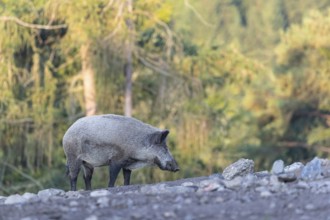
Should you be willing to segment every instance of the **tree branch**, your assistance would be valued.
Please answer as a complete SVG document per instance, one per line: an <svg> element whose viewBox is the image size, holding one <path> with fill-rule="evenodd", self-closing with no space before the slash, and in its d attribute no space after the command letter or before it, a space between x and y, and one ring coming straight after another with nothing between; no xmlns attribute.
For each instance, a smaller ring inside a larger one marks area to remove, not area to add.
<svg viewBox="0 0 330 220"><path fill-rule="evenodd" d="M159 68L155 65L149 62L145 59L141 57L138 57L138 60L145 66L163 75L171 77L172 75L170 74L166 71L160 68Z"/></svg>
<svg viewBox="0 0 330 220"><path fill-rule="evenodd" d="M106 12L112 5L114 2L114 0L110 0L107 5L103 8L102 13Z"/></svg>
<svg viewBox="0 0 330 220"><path fill-rule="evenodd" d="M308 148L312 146L310 145L309 145L303 142L293 141L281 141L283 142L279 142L279 145L283 147L290 148L299 147Z"/></svg>
<svg viewBox="0 0 330 220"><path fill-rule="evenodd" d="M11 120L6 119L8 120L1 120L0 122L3 123L14 125L18 124L33 123L33 119L31 118L25 118L21 119Z"/></svg>
<svg viewBox="0 0 330 220"><path fill-rule="evenodd" d="M135 13L145 16L149 19L151 19L157 23L155 24L157 24L164 28L165 31L168 37L166 39L166 44L168 49L167 50L167 54L168 58L170 56L171 48L172 48L174 44L174 40L175 34L166 23L159 19L153 15L147 12L140 10L135 10Z"/></svg>
<svg viewBox="0 0 330 220"><path fill-rule="evenodd" d="M215 27L215 25L208 23L198 12L189 2L188 0L184 0L185 6L192 10L194 13L203 24L209 27Z"/></svg>
<svg viewBox="0 0 330 220"><path fill-rule="evenodd" d="M123 17L123 13L124 3L121 3L119 6L116 16L114 20L115 27L113 31L106 37L105 38L103 41L106 41L110 39L118 32L121 27L122 20L121 18Z"/></svg>
<svg viewBox="0 0 330 220"><path fill-rule="evenodd" d="M295 115L302 116L310 116L319 117L327 119L330 119L330 113L328 112L322 112L317 110L315 111L310 112L308 111L304 111L296 112Z"/></svg>
<svg viewBox="0 0 330 220"><path fill-rule="evenodd" d="M45 189L44 188L41 183L32 177L26 174L14 166L6 162L1 162L0 160L0 164L1 163L6 166L10 168L18 173L27 179L31 181L41 189Z"/></svg>
<svg viewBox="0 0 330 220"><path fill-rule="evenodd" d="M321 151L323 152L330 153L330 147L318 145L310 145L306 143L302 142L294 141L282 141L284 142L279 142L279 146L289 148L301 147L304 148L316 148L316 149Z"/></svg>
<svg viewBox="0 0 330 220"><path fill-rule="evenodd" d="M1 16L0 19L2 21L12 21L24 27L35 29L39 29L50 30L58 29L67 28L67 25L63 24L59 25L45 25L33 24L25 22L16 17L6 16Z"/></svg>

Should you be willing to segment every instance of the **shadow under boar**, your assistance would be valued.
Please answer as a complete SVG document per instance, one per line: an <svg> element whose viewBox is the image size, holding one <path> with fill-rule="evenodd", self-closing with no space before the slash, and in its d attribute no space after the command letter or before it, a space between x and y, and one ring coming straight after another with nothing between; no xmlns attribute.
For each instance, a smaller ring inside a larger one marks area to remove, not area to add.
<svg viewBox="0 0 330 220"><path fill-rule="evenodd" d="M109 166L109 173L110 175L108 187L113 187L121 169L123 169L124 181L124 185L129 185L130 181L131 171L146 166L151 166L156 165L161 169L175 172L179 170L178 164L170 153L166 144L166 138L170 131L159 129L133 118L129 117L107 114L109 115L100 115L84 117L78 120L68 129L63 138L63 146L67 161L67 173L70 178L71 190L75 192L76 188L77 178L82 166L84 173L84 178L86 190L91 190L91 183L94 167Z"/></svg>

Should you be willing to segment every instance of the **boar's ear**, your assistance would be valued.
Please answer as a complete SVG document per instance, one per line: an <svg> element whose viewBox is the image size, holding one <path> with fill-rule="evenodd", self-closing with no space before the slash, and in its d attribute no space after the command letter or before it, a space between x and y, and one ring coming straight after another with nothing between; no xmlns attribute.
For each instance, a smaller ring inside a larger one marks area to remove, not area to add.
<svg viewBox="0 0 330 220"><path fill-rule="evenodd" d="M162 144L163 140L164 142L169 133L169 130L165 130L161 131L160 140L160 144L161 142Z"/></svg>
<svg viewBox="0 0 330 220"><path fill-rule="evenodd" d="M169 131L167 130L162 130L164 131L156 132L151 136L151 142L155 144L160 144L165 141L166 138L169 133Z"/></svg>

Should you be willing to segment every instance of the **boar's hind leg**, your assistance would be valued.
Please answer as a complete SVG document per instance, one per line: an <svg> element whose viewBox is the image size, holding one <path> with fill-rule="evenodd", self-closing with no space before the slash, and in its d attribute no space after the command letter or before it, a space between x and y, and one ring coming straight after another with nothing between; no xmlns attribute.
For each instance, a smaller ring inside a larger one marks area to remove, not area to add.
<svg viewBox="0 0 330 220"><path fill-rule="evenodd" d="M83 162L83 167L84 173L83 177L85 182L85 189L87 190L91 190L91 182L94 169L94 167L90 164L84 161Z"/></svg>
<svg viewBox="0 0 330 220"><path fill-rule="evenodd" d="M76 191L76 188L77 178L80 171L81 163L82 163L81 160L77 159L73 159L75 160L68 160L68 165L69 169L70 179L71 191Z"/></svg>
<svg viewBox="0 0 330 220"><path fill-rule="evenodd" d="M131 170L123 168L124 181L124 185L129 185L130 183Z"/></svg>
<svg viewBox="0 0 330 220"><path fill-rule="evenodd" d="M109 171L110 177L108 187L114 187L115 183L115 182L120 171L122 167L121 165L117 164L111 163L109 167Z"/></svg>

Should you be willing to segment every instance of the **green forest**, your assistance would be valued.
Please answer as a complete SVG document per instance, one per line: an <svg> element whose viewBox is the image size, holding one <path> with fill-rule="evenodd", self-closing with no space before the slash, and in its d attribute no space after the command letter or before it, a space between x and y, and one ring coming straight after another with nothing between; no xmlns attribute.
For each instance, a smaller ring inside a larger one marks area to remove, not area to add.
<svg viewBox="0 0 330 220"><path fill-rule="evenodd" d="M282 159L288 164L295 161L305 162L316 156L327 158L330 152L330 0L322 0L138 0L0 0L0 195L24 192L34 192L48 187L69 190L69 180L65 173L66 160L62 146L62 137L71 124L83 116L98 114L117 114L131 116L156 127L169 129L168 146L179 164L180 172L175 173L163 172L156 168L145 168L132 172L132 184L151 183L196 176L203 176L222 171L229 164L242 157L255 160L255 170L269 169L274 160ZM96 169L92 183L94 189L107 187L108 167ZM84 188L81 175L78 180L78 189ZM118 179L119 186L123 183L121 175Z"/></svg>

